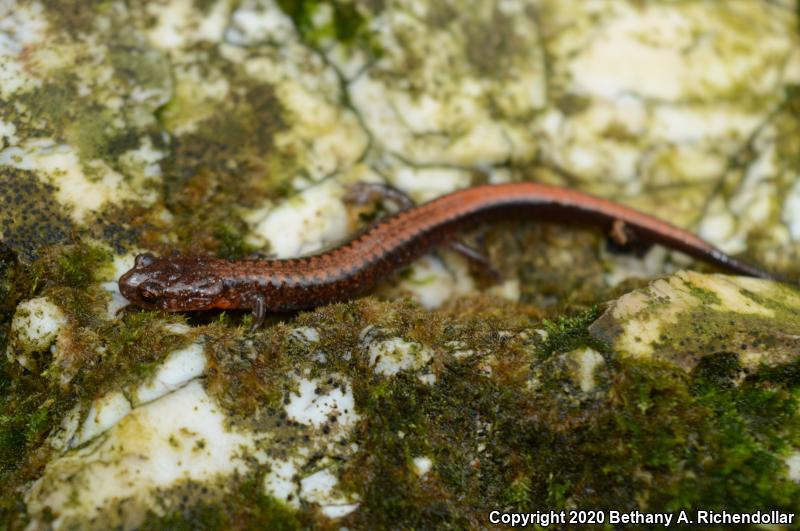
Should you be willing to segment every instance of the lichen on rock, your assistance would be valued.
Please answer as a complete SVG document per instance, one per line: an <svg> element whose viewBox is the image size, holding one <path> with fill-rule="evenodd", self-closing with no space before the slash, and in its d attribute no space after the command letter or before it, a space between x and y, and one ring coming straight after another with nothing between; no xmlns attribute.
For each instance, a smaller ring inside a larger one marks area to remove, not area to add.
<svg viewBox="0 0 800 531"><path fill-rule="evenodd" d="M707 275L686 271L666 279L656 281L645 290L638 290L625 295L613 303L604 315L591 325L590 329L595 337L611 343L620 356L668 361L690 372L705 355L716 352L727 352L735 354L744 368L751 369L788 363L795 360L800 322L795 317L800 307L800 298L796 289L776 283L742 277Z"/></svg>

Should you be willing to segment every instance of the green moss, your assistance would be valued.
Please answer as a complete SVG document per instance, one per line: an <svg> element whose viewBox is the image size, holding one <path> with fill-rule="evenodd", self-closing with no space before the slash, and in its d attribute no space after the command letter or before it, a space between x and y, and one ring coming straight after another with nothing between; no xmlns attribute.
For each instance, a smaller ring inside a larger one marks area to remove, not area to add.
<svg viewBox="0 0 800 531"><path fill-rule="evenodd" d="M57 29L74 36L84 33L91 32L93 23L98 14L102 13L111 2L103 1L94 1L90 8L83 0L45 0L41 3L46 7L46 13L49 17L51 22Z"/></svg>
<svg viewBox="0 0 800 531"><path fill-rule="evenodd" d="M587 110L591 105L591 100L587 97L579 94L571 93L563 93L554 103L559 110L567 116L575 116L580 114Z"/></svg>
<svg viewBox="0 0 800 531"><path fill-rule="evenodd" d="M73 397L52 393L37 375L32 375L22 370L3 356L0 364L0 434L0 499L16 499L20 494L15 492L15 487L37 477L38 471L37 459L45 459L49 452L48 448L42 448L38 455L33 451L40 447L53 427L57 425L74 402Z"/></svg>
<svg viewBox="0 0 800 531"><path fill-rule="evenodd" d="M122 117L117 109L107 106L102 99L84 95L86 79L79 77L102 68L113 72L114 78L102 93L130 94L135 91L165 91L171 80L166 58L151 49L126 42L120 37L110 44L106 63L96 64L92 61L77 60L88 70L75 71L71 69L49 72L45 82L32 90L19 94L16 105L3 107L0 111L3 120L13 123L20 138L51 138L56 142L71 146L78 153L81 170L90 181L101 177L96 162L100 161L127 177L131 170L120 157L140 146L143 138L148 138L158 148L163 149L161 132L147 107L154 104L149 101L139 103ZM0 230L7 245L20 254L20 258L27 262L39 257L39 249L76 238L76 231L67 209L55 199L56 183L51 184L35 171L25 171L6 168L0 176L0 189L14 192L0 195ZM82 230L102 239L107 239L119 249L119 234L123 225L128 227L127 232L137 232L131 228L131 216L116 216L116 225L105 218L113 207L86 220ZM97 14L102 6L83 10ZM117 204L115 214L122 213L122 208Z"/></svg>
<svg viewBox="0 0 800 531"><path fill-rule="evenodd" d="M603 353L609 352L609 346L589 333L588 327L602 314L602 307L596 306L581 313L570 316L558 316L553 320L544 320L541 325L542 329L547 333L547 337L542 344L537 347L537 354L542 358L546 358L556 353L568 352L585 345Z"/></svg>
<svg viewBox="0 0 800 531"><path fill-rule="evenodd" d="M27 287L24 283L25 276L22 272L22 267L17 258L16 254L0 241L0 352L5 352L7 343L11 320L17 305L22 297L27 291ZM0 385L0 393L3 389Z"/></svg>
<svg viewBox="0 0 800 531"><path fill-rule="evenodd" d="M465 502L453 499L445 485L462 492L471 482L475 474L463 460L465 446L471 440L456 437L459 419L452 418L451 405L447 397L432 391L413 377L402 374L388 382L382 382L373 388L364 382L354 383L354 394L361 411L369 412L369 422L361 425L357 434L357 440L362 441L365 448L348 465L343 475L344 484L361 495L363 500L357 514L348 520L348 525L387 527L394 524L404 527L464 527L470 521ZM428 455L433 459L435 473L443 480L430 483L420 481L411 469L412 458L419 455ZM480 404L465 403L461 406L473 412L480 410ZM427 413L438 421L434 428L424 412L428 406L435 408ZM459 420L466 422L475 416L467 415Z"/></svg>
<svg viewBox="0 0 800 531"><path fill-rule="evenodd" d="M341 473L341 485L361 498L359 510L343 520L346 526L463 527L483 522L486 505L531 510L544 505L557 508L578 505L604 508L649 510L700 507L745 507L757 503L786 508L800 501L797 485L782 478L782 455L795 438L797 405L795 391L773 382L774 389L763 390L763 378L742 390L734 385L741 370L736 357L725 353L704 359L693 376L665 362L611 359L610 376L602 392L577 400L571 387L545 384L532 391L528 388L528 373L515 344L499 342L478 325L434 317L411 306L389 306L366 299L301 315L295 325L316 327L321 341L313 346L289 339L288 329L279 326L262 333L252 348L257 357L244 369L240 360L251 358L243 342L215 344L216 360L209 384L235 400L228 407L240 408L246 396L258 398L266 387L281 388L285 383L272 372L289 367L300 370L316 350L354 353L349 361L330 356L321 374L344 373L351 382L361 421L354 436L360 448ZM360 352L360 332L371 323L390 337L397 336L435 347L438 341L463 341L465 348L494 353L498 358L493 378L484 373L481 355L455 361L436 351L437 383L431 387L420 382L414 373L401 372L389 379L375 374ZM561 382L563 368L546 356L583 344L585 331L598 310L548 323L551 341L542 348L536 376L545 381ZM433 468L423 481L414 474L412 460L418 456L431 457ZM516 370L500 370L504 362L515 364ZM758 486L753 492L744 492L746 483ZM224 384L213 383L225 372ZM417 327L423 321L430 334Z"/></svg>
<svg viewBox="0 0 800 531"><path fill-rule="evenodd" d="M689 370L705 357L722 353L739 354L749 352L769 351L772 358L780 360L794 355L795 348L785 335L774 333L776 322L780 322L786 334L800 333L800 325L790 307L783 305L776 297L767 301L764 297L747 294L756 301L775 311L775 315L770 317L754 314L741 314L713 309L703 305L689 309L674 322L663 322L658 342L654 342L655 356L672 362ZM710 299L709 304L722 304L716 300Z"/></svg>
<svg viewBox="0 0 800 531"><path fill-rule="evenodd" d="M85 288L98 279L111 266L112 254L102 246L91 244L79 243L71 246L57 247L49 249L43 258L38 261L33 265L32 272L34 279L33 283L35 287L43 285L54 285L69 286L73 288Z"/></svg>
<svg viewBox="0 0 800 531"><path fill-rule="evenodd" d="M52 74L50 81L43 86L21 96L20 101L27 110L29 123L46 123L49 134L66 142L77 149L83 163L96 159L103 160L116 168L118 157L127 151L138 147L140 138L144 132L133 129L120 128L116 123L119 119L112 110L80 95L78 89L80 82L75 73L66 71ZM93 169L84 165L84 171L91 175Z"/></svg>
<svg viewBox="0 0 800 531"><path fill-rule="evenodd" d="M522 476L513 480L504 494L504 500L506 505L510 506L519 507L530 506L533 500L531 498L532 490L530 478ZM552 502L551 507L558 507L563 506L563 499L558 499L558 496L554 496L552 501L549 496L547 502Z"/></svg>
<svg viewBox="0 0 800 531"><path fill-rule="evenodd" d="M290 530L307 528L314 523L316 527L327 528L324 520L316 521L312 516L296 512L263 493L263 478L259 475L248 479L242 478L220 486L188 483L160 492L159 497L164 508L163 514L149 513L142 524L142 528L157 530L232 529L261 529Z"/></svg>
<svg viewBox="0 0 800 531"><path fill-rule="evenodd" d="M205 14L207 14L215 4L217 0L194 0L193 3L196 9L200 11Z"/></svg>
<svg viewBox="0 0 800 531"><path fill-rule="evenodd" d="M613 299L614 289L609 287L604 279L607 272L607 266L597 254L603 236L595 230L532 221L528 220L493 223L481 228L486 234L481 234L488 247L485 253L493 264L502 264L504 272L510 271L509 276L520 278L520 300L534 306L547 309L554 314L586 310L601 301ZM542 180L542 176L533 173L525 175L525 179ZM564 260L563 248L570 248L569 263ZM568 266L570 275L565 275L564 271ZM550 175L546 181L554 179Z"/></svg>
<svg viewBox="0 0 800 531"><path fill-rule="evenodd" d="M218 244L217 254L224 257L241 258L253 253L256 249L253 245L249 244L244 240L247 233L247 227L234 219L221 221L214 231L213 236Z"/></svg>
<svg viewBox="0 0 800 531"><path fill-rule="evenodd" d="M278 0L278 4L281 10L289 16L302 39L313 46L319 46L327 39L332 38L345 45L355 45L373 55L379 55L381 49L377 40L368 27L366 5L359 2L352 2L337 0ZM331 18L320 23L314 18L323 7L331 10ZM380 6L376 6L379 11Z"/></svg>
<svg viewBox="0 0 800 531"><path fill-rule="evenodd" d="M686 286L691 294L699 300L706 306L719 305L723 305L722 301L714 291L702 288L687 282Z"/></svg>
<svg viewBox="0 0 800 531"><path fill-rule="evenodd" d="M52 423L50 419L50 410L53 405L53 400L47 400L33 412L33 414L29 417L25 434L26 442L30 444L39 440L42 433L49 431L49 428Z"/></svg>
<svg viewBox="0 0 800 531"><path fill-rule="evenodd" d="M776 384L794 388L800 388L800 358L796 361L771 367L762 367L757 374L758 379L769 384Z"/></svg>
<svg viewBox="0 0 800 531"><path fill-rule="evenodd" d="M775 311L775 316L782 321L787 319L794 323L793 319L796 315L796 309L797 305L792 303L795 300L800 296L800 286L788 281L786 282L773 284L773 288L769 294L765 293L761 295L755 293L747 290L741 290L742 293L762 305Z"/></svg>
<svg viewBox="0 0 800 531"><path fill-rule="evenodd" d="M75 383L81 390L96 396L141 381L152 373L170 352L185 347L193 338L168 332L163 327L169 322L180 322L180 317L174 316L166 317L152 312L139 312L126 314L119 324L102 324L94 334L90 328L84 336L76 339L81 342L93 342L102 338L103 352L102 364L88 374L79 374ZM77 346L76 354L85 352L94 345L84 343ZM93 361L90 356L84 359L86 363Z"/></svg>
<svg viewBox="0 0 800 531"><path fill-rule="evenodd" d="M614 363L610 391L577 406L571 390L557 386L544 386L532 395L524 389L524 380L498 385L465 362L446 365L432 389L402 375L389 382L364 381L355 388L361 410L370 420L358 435L365 448L346 476L349 486L365 497L359 512L347 522L356 526L392 519L410 527L426 524L462 526L472 518L480 521L480 506L512 506L518 510L534 510L538 507L583 506L640 509L695 507L749 507L770 504L787 509L800 500L798 486L782 477L781 445L757 441L784 440L784 434L774 437L765 435L781 426L797 426L794 391L755 393L755 387L746 391L744 405L730 383L739 363L727 354L707 361L692 379L676 367L654 362L618 361ZM411 456L430 455L434 462L433 472L423 481L416 480L408 465ZM488 451L476 452L482 441L479 427L484 422L492 427ZM717 409L720 403L733 408L745 420L731 424L731 417ZM542 365L543 378L559 378L557 364ZM557 328L569 340L577 322ZM751 493L743 492L747 483L764 486ZM711 399L721 391L727 393L725 402ZM699 476L705 477L707 492L696 484ZM696 381L708 386L706 392L699 392ZM765 426L754 421L776 418ZM709 461L716 472L708 475ZM767 486L778 485L773 494ZM737 432L741 440L730 439Z"/></svg>
<svg viewBox="0 0 800 531"><path fill-rule="evenodd" d="M515 63L521 55L528 59L533 51L525 46L525 40L515 33L513 16L506 15L500 9L495 8L486 20L468 16L464 24L465 42L465 56L479 75L493 78L506 79L515 73Z"/></svg>
<svg viewBox="0 0 800 531"><path fill-rule="evenodd" d="M711 431L708 436L714 460L704 462L705 474L698 476L695 481L683 481L675 494L677 500L684 502L693 497L710 507L725 508L731 511L742 510L766 504L772 507L795 508L800 501L800 486L786 477L786 466L781 457L800 444L800 390L796 383L765 381L763 374L751 375L739 385L732 385L732 376L741 369L733 356L722 354L703 360L692 376L691 389L698 402L710 412Z"/></svg>
<svg viewBox="0 0 800 531"><path fill-rule="evenodd" d="M320 378L341 375L351 388L361 420L346 442L356 442L359 449L340 464L340 487L360 499L359 509L335 524L352 528L473 527L485 524L485 508L494 506L523 511L574 506L649 511L691 508L752 510L755 505L788 510L800 503L800 487L786 478L783 458L799 441L797 363L745 372L734 353L723 352L702 358L691 375L667 362L619 359L605 349L608 376L592 394L576 395L574 386L566 385L564 366L554 354L586 344L586 329L599 313L598 309L542 323L510 323L497 316L429 313L408 302L381 303L369 298L301 314L288 324L279 323L251 335L226 320L205 327L206 347L210 355L205 385L237 423L272 431L281 443L281 452L292 453L294 440L306 432L280 415L287 396L294 391L293 370ZM214 496L195 496L198 487L178 487L163 494L164 518L149 515L146 527L226 528L233 522L288 528L322 525L312 509L291 510L264 495L262 475L253 473L229 482ZM118 389L122 380L108 371L128 373L156 358L143 354L170 350L150 330L152 313L127 315L118 332L110 332L109 352L97 374L77 376L81 388L99 390L97 378L109 378ZM434 385L421 383L416 372L402 371L389 379L373 372L363 334L370 325L369 341L391 336L419 342L435 352L431 365L437 379ZM31 440L43 438L58 412L43 394L26 406L2 410L0 437L9 461L25 457L14 445L32 448ZM496 332L545 327L550 337L532 356L527 341ZM309 343L291 332L295 326L314 326L320 341ZM415 474L412 460L425 455L434 465L423 479ZM452 340L476 354L456 360L448 353ZM320 393L338 383L322 379ZM316 361L315 352L328 353L325 362ZM533 376L547 385L529 386Z"/></svg>
<svg viewBox="0 0 800 531"><path fill-rule="evenodd" d="M165 162L165 204L176 217L169 228L175 231L179 247L188 252L203 253L210 252L227 258L240 258L254 250L244 239L248 229L237 209L261 206L268 199L273 199L281 184L295 175L293 163L274 151L273 136L285 126L283 109L270 86L254 83L238 70L233 83L237 88L217 111L201 123L197 131L177 138L170 155ZM141 243L155 249L163 245L159 233L153 232L150 239ZM170 105L182 105L178 100ZM167 116L173 111L164 111Z"/></svg>
<svg viewBox="0 0 800 531"><path fill-rule="evenodd" d="M42 464L52 450L44 441L71 408L80 402L88 402L112 390L117 390L142 380L169 352L186 344L191 338L165 333L163 316L152 312L127 313L119 322L109 322L105 315L108 294L97 285L97 277L110 263L111 254L102 247L88 244L77 244L66 247L52 248L31 267L18 272L18 288L25 288L24 296L44 296L56 301L65 314L67 322L59 343L59 364L48 358L49 367L43 373L31 372L0 355L0 484L0 498L11 501L19 497L18 486L38 477ZM3 506L3 518L12 518L16 513L11 506Z"/></svg>

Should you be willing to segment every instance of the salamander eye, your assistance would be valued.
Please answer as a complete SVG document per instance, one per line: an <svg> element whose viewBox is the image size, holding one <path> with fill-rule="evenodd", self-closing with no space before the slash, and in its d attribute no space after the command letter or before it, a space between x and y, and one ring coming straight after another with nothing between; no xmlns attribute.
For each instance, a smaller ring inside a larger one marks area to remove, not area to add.
<svg viewBox="0 0 800 531"><path fill-rule="evenodd" d="M143 253L136 256L135 261L135 268L141 268L146 267L153 264L156 260L156 258L153 254L148 252L149 253Z"/></svg>
<svg viewBox="0 0 800 531"><path fill-rule="evenodd" d="M155 302L161 298L163 291L162 287L157 283L153 281L149 281L142 283L139 287L139 296L146 302Z"/></svg>

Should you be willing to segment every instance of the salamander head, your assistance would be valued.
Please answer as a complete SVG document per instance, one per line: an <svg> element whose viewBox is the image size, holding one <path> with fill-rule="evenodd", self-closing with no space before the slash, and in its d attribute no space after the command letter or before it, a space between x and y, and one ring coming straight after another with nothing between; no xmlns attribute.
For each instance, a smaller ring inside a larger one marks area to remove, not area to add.
<svg viewBox="0 0 800 531"><path fill-rule="evenodd" d="M159 309L167 311L190 311L201 310L217 307L224 293L224 281L213 272L213 268L207 267L211 260L204 258L157 258L149 252L137 256L133 268L120 277L119 284L120 292L134 304L147 309Z"/></svg>

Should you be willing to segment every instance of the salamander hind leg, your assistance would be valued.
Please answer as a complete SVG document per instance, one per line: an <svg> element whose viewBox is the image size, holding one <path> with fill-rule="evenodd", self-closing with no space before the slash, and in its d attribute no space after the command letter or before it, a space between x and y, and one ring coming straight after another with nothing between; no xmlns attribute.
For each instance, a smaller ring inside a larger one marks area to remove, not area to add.
<svg viewBox="0 0 800 531"><path fill-rule="evenodd" d="M652 247L652 243L647 242L640 238L632 228L622 220L618 219L612 223L607 239L607 248L612 254L630 253L642 258Z"/></svg>
<svg viewBox="0 0 800 531"><path fill-rule="evenodd" d="M446 247L460 255L467 260L471 267L479 274L486 279L499 284L503 279L500 272L491 262L488 258L472 247L459 240L454 240L446 243Z"/></svg>
<svg viewBox="0 0 800 531"><path fill-rule="evenodd" d="M379 201L386 201L392 203L400 210L407 210L416 206L413 200L402 191L390 185L382 183L372 183L361 182L351 185L344 197L344 201L351 204L362 206ZM473 248L459 240L451 240L444 245L464 258L478 274L494 283L502 282L502 275L487 258Z"/></svg>
<svg viewBox="0 0 800 531"><path fill-rule="evenodd" d="M392 203L400 210L406 210L415 206L414 201L406 194L402 191L390 185L381 183L374 183L361 182L353 184L349 187L343 198L346 203L361 206L370 205L380 201L386 201Z"/></svg>

